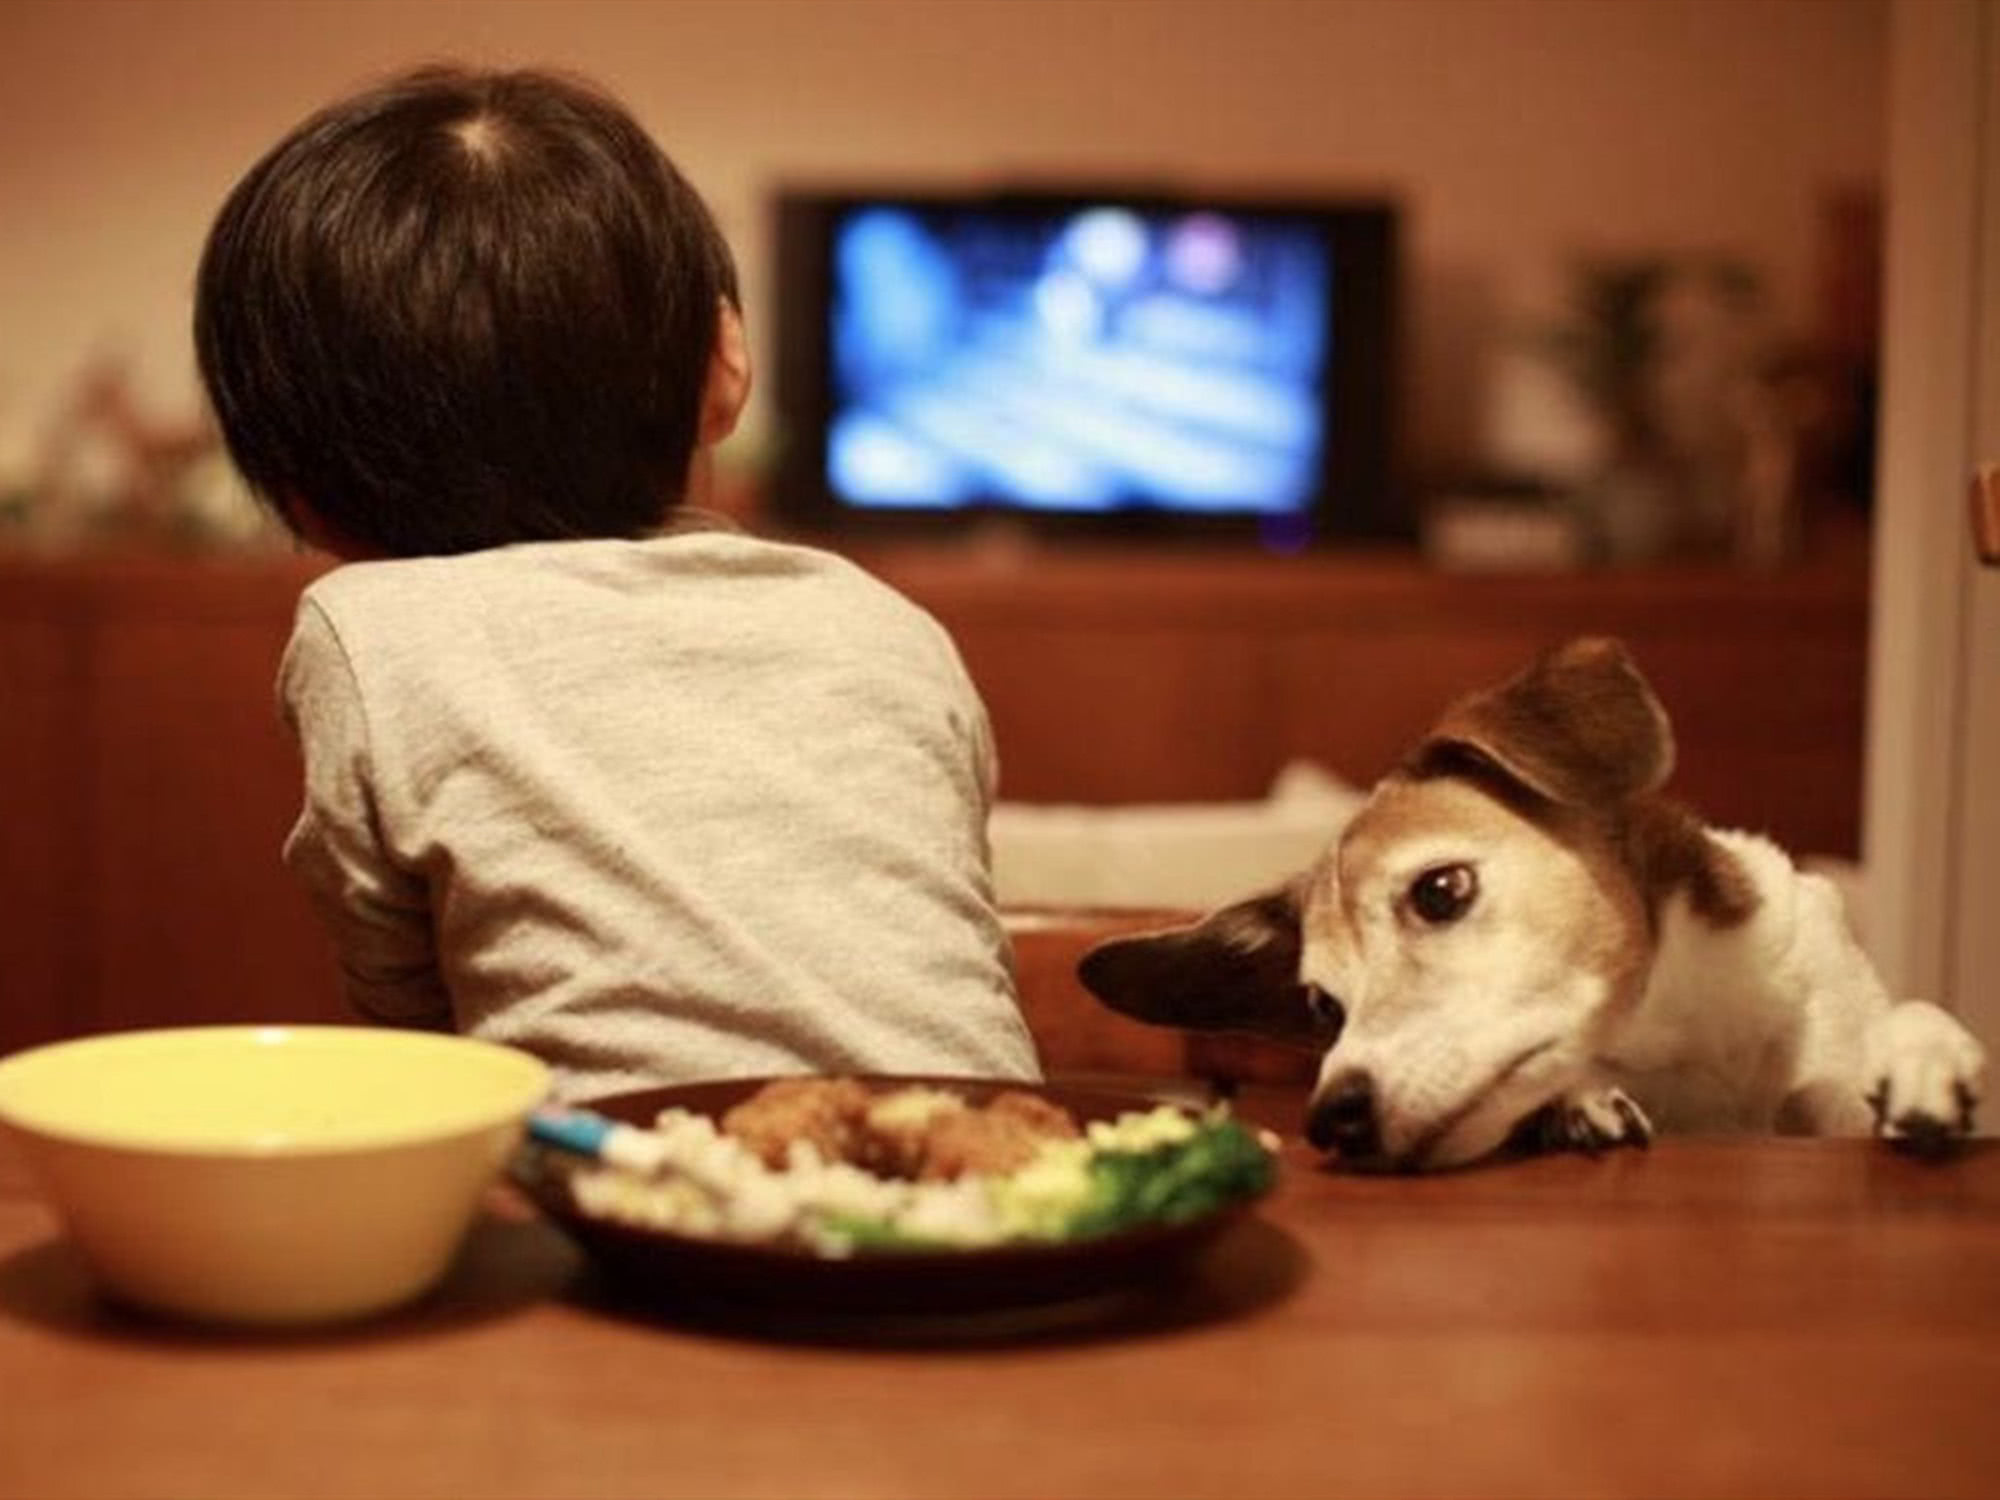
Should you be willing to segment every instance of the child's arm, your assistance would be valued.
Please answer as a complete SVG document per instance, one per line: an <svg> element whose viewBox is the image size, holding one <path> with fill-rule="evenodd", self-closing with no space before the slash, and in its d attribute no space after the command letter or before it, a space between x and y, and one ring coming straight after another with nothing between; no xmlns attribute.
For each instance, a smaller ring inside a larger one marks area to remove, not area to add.
<svg viewBox="0 0 2000 1500"><path fill-rule="evenodd" d="M305 774L302 811L284 849L284 861L306 888L334 940L349 1002L362 1015L391 1024L450 1030L453 1025L452 1007L438 970L427 885L420 872L398 863L385 845L373 778L367 719L350 665L334 629L309 601L301 611L280 675L280 702L298 740Z"/></svg>

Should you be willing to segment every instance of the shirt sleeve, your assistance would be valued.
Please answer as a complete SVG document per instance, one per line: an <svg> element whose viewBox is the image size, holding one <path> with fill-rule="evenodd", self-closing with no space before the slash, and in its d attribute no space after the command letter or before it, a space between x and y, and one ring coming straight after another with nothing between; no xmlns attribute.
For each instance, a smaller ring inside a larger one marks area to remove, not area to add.
<svg viewBox="0 0 2000 1500"><path fill-rule="evenodd" d="M349 1002L361 1015L392 1024L450 1029L453 1009L439 972L427 886L422 874L396 862L383 840L376 775L365 707L352 665L333 624L310 598L303 602L279 676L280 710L300 745L304 774L303 808L283 850L284 863L302 883L334 940Z"/></svg>
<svg viewBox="0 0 2000 1500"><path fill-rule="evenodd" d="M989 711L961 656L955 641L941 623L925 614L931 641L954 708L954 723L959 727L968 753L974 794L980 816L984 818L998 797L1000 762Z"/></svg>

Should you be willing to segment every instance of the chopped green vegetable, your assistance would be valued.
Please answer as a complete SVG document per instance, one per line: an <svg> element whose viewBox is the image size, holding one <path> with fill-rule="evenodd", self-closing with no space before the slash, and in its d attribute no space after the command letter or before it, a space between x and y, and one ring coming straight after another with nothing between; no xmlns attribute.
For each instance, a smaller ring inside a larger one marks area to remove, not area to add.
<svg viewBox="0 0 2000 1500"><path fill-rule="evenodd" d="M1170 1225L1198 1218L1229 1202L1261 1193L1274 1180L1274 1160L1250 1130L1224 1114L1197 1121L1177 1112L1160 1111L1152 1115L1126 1117L1114 1127L1093 1132L1092 1141L1052 1142L1021 1170L989 1183L990 1198L1001 1239L1017 1242L1065 1242L1104 1236L1148 1224ZM895 1222L850 1215L832 1215L824 1223L858 1252L962 1248L946 1238Z"/></svg>
<svg viewBox="0 0 2000 1500"><path fill-rule="evenodd" d="M927 1251L955 1248L948 1240L938 1236L911 1232L890 1221L845 1214L827 1214L823 1220L823 1228L832 1235L846 1242L852 1251L865 1252Z"/></svg>
<svg viewBox="0 0 2000 1500"><path fill-rule="evenodd" d="M1223 1117L1200 1122L1189 1138L1138 1152L1098 1151L1089 1161L1090 1187L1088 1198L1067 1223L1063 1238L1076 1239L1111 1233L1148 1223L1174 1224L1201 1216L1233 1199L1254 1195L1269 1186L1274 1172L1272 1159L1248 1129L1234 1119Z"/></svg>

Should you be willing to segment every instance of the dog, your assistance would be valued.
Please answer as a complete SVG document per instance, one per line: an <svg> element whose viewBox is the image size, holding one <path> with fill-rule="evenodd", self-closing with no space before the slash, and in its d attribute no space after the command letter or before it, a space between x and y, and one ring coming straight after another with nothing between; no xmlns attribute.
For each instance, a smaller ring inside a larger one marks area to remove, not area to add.
<svg viewBox="0 0 2000 1500"><path fill-rule="evenodd" d="M1185 1029L1243 1031L1323 1051L1305 1122L1307 1140L1348 1166L1410 1171L1458 1167L1514 1146L1593 1151L1648 1142L1656 1131L1879 1135L1918 1150L1942 1150L1971 1132L1985 1068L1981 1044L1945 1010L1922 1000L1893 1001L1849 929L1839 891L1759 835L1710 827L1660 792L1676 755L1668 716L1620 641L1585 637L1548 651L1507 682L1457 701L1399 767L1383 779L1314 865L1279 889L1215 911L1188 927L1111 938L1083 955L1077 974L1091 994L1124 1016Z"/></svg>

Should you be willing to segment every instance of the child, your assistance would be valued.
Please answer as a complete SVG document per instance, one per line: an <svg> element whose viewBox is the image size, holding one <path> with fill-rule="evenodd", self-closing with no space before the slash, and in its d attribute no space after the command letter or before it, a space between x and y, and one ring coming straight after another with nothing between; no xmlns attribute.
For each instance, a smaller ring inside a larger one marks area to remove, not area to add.
<svg viewBox="0 0 2000 1500"><path fill-rule="evenodd" d="M304 804L284 854L331 926L353 1005L382 1022L456 1028L541 1054L569 1099L710 1076L859 1071L1036 1077L1037 1059L1015 1004L1007 943L992 905L985 830L996 770L985 712L948 638L928 615L826 552L757 540L700 516L709 449L732 429L751 381L730 255L699 197L625 112L589 87L544 73L425 70L344 100L306 121L250 170L222 207L200 262L194 326L201 370L233 458L253 490L296 534L346 562L306 589L280 675L279 696L304 753Z"/></svg>

